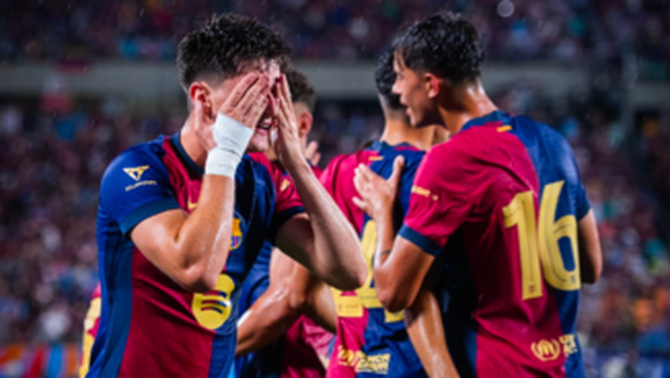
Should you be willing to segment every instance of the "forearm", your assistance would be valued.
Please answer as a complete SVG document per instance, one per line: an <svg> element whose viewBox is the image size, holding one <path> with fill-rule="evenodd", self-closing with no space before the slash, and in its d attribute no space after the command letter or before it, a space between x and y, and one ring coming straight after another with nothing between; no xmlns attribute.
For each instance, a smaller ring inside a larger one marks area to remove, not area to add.
<svg viewBox="0 0 670 378"><path fill-rule="evenodd" d="M374 257L373 274L378 293L381 287L383 297L384 291L388 292L395 292L394 288L397 281L393 279L393 274L391 265L388 260L392 251L395 238L395 227L392 213L390 209L384 214L380 214L374 218L377 229L377 244Z"/></svg>
<svg viewBox="0 0 670 378"><path fill-rule="evenodd" d="M223 176L206 175L203 180L202 190L198 202L199 206L190 214L176 231L173 237L174 246L176 256L174 260L179 265L179 269L187 276L205 277L209 288L216 286L216 281L224 266L227 259L231 233L234 203L234 179Z"/></svg>
<svg viewBox="0 0 670 378"><path fill-rule="evenodd" d="M320 278L336 287L347 290L354 289L361 286L366 279L367 271L356 233L344 215L315 176L307 163L303 161L287 167L309 217L314 239L314 254L311 267Z"/></svg>
<svg viewBox="0 0 670 378"><path fill-rule="evenodd" d="M414 303L409 308L405 310L405 321L410 339L426 371L430 377L443 377L447 378L460 377L448 351L446 343L444 330L439 305L433 293L426 289L422 289L419 293Z"/></svg>
<svg viewBox="0 0 670 378"><path fill-rule="evenodd" d="M242 317L238 325L236 357L242 356L260 349L267 345L281 336L297 319L300 315L288 305L287 291L279 292L267 290Z"/></svg>
<svg viewBox="0 0 670 378"><path fill-rule="evenodd" d="M322 328L331 333L335 334L337 331L337 316L331 290L328 286L322 283L317 283L307 299L307 304L302 312Z"/></svg>

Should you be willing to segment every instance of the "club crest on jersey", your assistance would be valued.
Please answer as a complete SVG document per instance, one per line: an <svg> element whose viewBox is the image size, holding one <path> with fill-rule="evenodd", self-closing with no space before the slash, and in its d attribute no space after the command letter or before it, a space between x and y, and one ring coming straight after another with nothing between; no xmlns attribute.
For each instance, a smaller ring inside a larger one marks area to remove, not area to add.
<svg viewBox="0 0 670 378"><path fill-rule="evenodd" d="M241 220L238 218L234 218L233 221L231 237L231 241L230 250L233 250L237 248L241 245L243 238L243 234L241 228Z"/></svg>
<svg viewBox="0 0 670 378"><path fill-rule="evenodd" d="M123 171L136 181L139 181L144 172L150 168L149 164L144 166L124 168L123 167Z"/></svg>

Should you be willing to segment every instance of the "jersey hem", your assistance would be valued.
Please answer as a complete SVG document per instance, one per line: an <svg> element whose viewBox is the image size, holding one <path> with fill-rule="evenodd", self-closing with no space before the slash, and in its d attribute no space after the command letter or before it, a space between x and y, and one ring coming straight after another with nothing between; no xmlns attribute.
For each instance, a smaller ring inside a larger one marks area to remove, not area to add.
<svg viewBox="0 0 670 378"><path fill-rule="evenodd" d="M285 210L276 215L275 221L273 223L271 229L271 234L269 239L273 244L275 243L276 235L278 231L284 223L290 219L294 216L298 214L305 213L305 210L303 206L296 206Z"/></svg>
<svg viewBox="0 0 670 378"><path fill-rule="evenodd" d="M437 256L441 251L443 247L440 246L428 238L404 224L398 234L399 235L408 240L419 247L424 251L429 254L433 256Z"/></svg>
<svg viewBox="0 0 670 378"><path fill-rule="evenodd" d="M127 216L120 225L122 233L127 236L130 231L138 224L145 219L165 211L180 208L176 201L172 198L162 199L148 203L136 209Z"/></svg>

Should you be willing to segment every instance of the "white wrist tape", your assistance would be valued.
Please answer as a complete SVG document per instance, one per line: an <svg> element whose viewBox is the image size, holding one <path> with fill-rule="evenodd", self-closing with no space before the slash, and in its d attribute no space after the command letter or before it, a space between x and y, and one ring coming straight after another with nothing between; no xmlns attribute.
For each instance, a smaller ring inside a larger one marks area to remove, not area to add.
<svg viewBox="0 0 670 378"><path fill-rule="evenodd" d="M221 175L234 178L237 167L246 149L254 131L240 122L223 114L219 113L212 128L214 139L217 145L209 151L205 165L205 174Z"/></svg>

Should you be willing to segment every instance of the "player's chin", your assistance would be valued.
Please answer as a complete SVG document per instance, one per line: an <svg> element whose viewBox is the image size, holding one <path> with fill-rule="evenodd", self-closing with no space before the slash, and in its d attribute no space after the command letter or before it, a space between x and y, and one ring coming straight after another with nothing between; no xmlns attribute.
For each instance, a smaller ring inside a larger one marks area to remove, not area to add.
<svg viewBox="0 0 670 378"><path fill-rule="evenodd" d="M256 130L249 143L248 148L248 152L263 152L267 151L270 147L269 137L268 134L268 130L260 129L256 129Z"/></svg>

